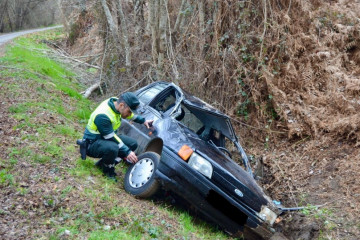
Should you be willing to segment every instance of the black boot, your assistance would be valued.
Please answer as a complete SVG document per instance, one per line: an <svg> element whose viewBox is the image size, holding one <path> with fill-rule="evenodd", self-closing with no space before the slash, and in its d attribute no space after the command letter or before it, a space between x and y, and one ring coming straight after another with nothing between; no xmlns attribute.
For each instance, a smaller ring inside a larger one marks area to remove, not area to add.
<svg viewBox="0 0 360 240"><path fill-rule="evenodd" d="M110 179L116 182L117 182L117 180L115 170L114 164L107 165L103 164L104 168L103 166L103 171L104 175L108 177Z"/></svg>
<svg viewBox="0 0 360 240"><path fill-rule="evenodd" d="M98 160L95 164L95 166L101 170L102 172L104 168L104 165L102 159Z"/></svg>

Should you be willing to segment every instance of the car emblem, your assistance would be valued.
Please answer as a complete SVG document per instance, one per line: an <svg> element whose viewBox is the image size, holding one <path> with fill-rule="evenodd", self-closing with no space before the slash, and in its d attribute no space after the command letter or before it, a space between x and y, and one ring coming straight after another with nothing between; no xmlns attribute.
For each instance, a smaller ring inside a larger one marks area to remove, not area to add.
<svg viewBox="0 0 360 240"><path fill-rule="evenodd" d="M238 189L235 189L235 192L238 196L243 197L243 193Z"/></svg>

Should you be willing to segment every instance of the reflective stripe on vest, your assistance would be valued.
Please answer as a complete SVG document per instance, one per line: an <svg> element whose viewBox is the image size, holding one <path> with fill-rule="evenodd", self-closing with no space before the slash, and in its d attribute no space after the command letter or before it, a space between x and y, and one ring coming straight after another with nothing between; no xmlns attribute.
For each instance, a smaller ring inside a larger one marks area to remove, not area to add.
<svg viewBox="0 0 360 240"><path fill-rule="evenodd" d="M113 130L115 131L120 127L121 123L121 115L114 112L108 104L109 99L103 101L95 110L91 115L87 125L87 129L90 130L88 131L94 134L100 134L94 121L97 115L101 114L105 114L110 120L112 124Z"/></svg>

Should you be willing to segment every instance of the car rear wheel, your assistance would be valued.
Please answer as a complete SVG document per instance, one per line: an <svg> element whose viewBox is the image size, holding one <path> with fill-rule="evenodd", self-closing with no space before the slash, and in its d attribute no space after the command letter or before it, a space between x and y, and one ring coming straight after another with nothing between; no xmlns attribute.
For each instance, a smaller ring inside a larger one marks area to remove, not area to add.
<svg viewBox="0 0 360 240"><path fill-rule="evenodd" d="M138 162L135 164L129 167L125 176L124 183L124 187L127 192L135 196L143 198L147 198L152 196L156 193L159 188L159 182L155 178L155 172L158 166L160 159L159 153L151 152L146 152L138 156Z"/></svg>

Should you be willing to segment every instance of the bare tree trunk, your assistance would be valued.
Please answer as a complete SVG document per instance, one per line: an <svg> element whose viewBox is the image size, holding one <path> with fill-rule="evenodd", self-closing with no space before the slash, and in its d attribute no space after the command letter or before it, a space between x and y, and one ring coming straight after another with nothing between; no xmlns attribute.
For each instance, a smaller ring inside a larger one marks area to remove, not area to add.
<svg viewBox="0 0 360 240"><path fill-rule="evenodd" d="M183 15L179 24L178 31L182 31L184 28L185 22L186 24L186 19L189 13L188 13L187 9L190 8L191 2L191 0L186 0L185 3L185 5L183 9Z"/></svg>
<svg viewBox="0 0 360 240"><path fill-rule="evenodd" d="M122 37L123 43L125 50L125 63L126 67L130 68L131 66L131 56L130 47L128 39L128 31L127 29L125 16L123 12L121 0L117 0L116 3L117 3L118 13L121 19L120 28L121 26L122 32Z"/></svg>
<svg viewBox="0 0 360 240"><path fill-rule="evenodd" d="M146 36L150 36L151 35L152 27L151 29L152 23L152 21L154 13L154 8L155 0L149 0L148 3L148 8L147 21L145 29L145 34Z"/></svg>
<svg viewBox="0 0 360 240"><path fill-rule="evenodd" d="M107 22L109 26L111 34L116 44L119 44L120 42L119 40L117 27L114 22L113 18L107 5L106 0L101 0L101 2L104 12L106 16Z"/></svg>
<svg viewBox="0 0 360 240"><path fill-rule="evenodd" d="M215 38L215 44L216 55L219 49L219 48L218 44L216 44L219 38L218 33L218 19L219 5L219 3L221 8L221 2L215 1L213 15L213 23L212 21L214 35L213 38Z"/></svg>
<svg viewBox="0 0 360 240"><path fill-rule="evenodd" d="M7 13L8 19L10 30L12 33L14 29L12 19L13 21L13 17L11 15L11 7L8 3Z"/></svg>
<svg viewBox="0 0 360 240"><path fill-rule="evenodd" d="M158 61L158 37L159 19L158 14L155 13L159 13L159 1L161 0L150 0L151 4L150 5L151 8L149 9L150 15L150 23L152 42L152 53L153 63L157 63Z"/></svg>
<svg viewBox="0 0 360 240"><path fill-rule="evenodd" d="M168 58L171 65L173 71L174 77L173 81L178 85L179 83L179 76L180 76L176 63L176 58L173 47L172 33L171 28L171 23L170 16L168 8L168 5L165 5L166 14L167 20L167 25L168 31L166 34L166 41ZM168 37L167 35L168 32Z"/></svg>
<svg viewBox="0 0 360 240"><path fill-rule="evenodd" d="M172 31L174 33L178 32L180 24L181 23L184 16L184 12L185 2L186 4L187 0L182 0L181 4L177 17L175 24Z"/></svg>
<svg viewBox="0 0 360 240"><path fill-rule="evenodd" d="M133 0L134 10L135 29L135 47L138 48L139 48L141 42L141 38L143 34L143 31L142 26L144 26L144 13L143 8L144 4L144 0Z"/></svg>
<svg viewBox="0 0 360 240"><path fill-rule="evenodd" d="M160 14L159 21L159 44L158 59L157 72L158 78L162 80L164 77L164 68L163 70L166 49L167 31L166 32L167 26L167 8L168 0L160 0L159 13Z"/></svg>
<svg viewBox="0 0 360 240"><path fill-rule="evenodd" d="M205 8L204 3L205 5L204 0L198 0L198 7L199 15L198 13L199 19L199 24L200 32L199 30L200 38L199 36L200 41L199 42L199 46L201 54L201 60L199 68L199 77L201 82L203 82L205 78L204 59L205 55L204 57L205 52L204 49L206 40L205 39L205 14L204 10Z"/></svg>
<svg viewBox="0 0 360 240"><path fill-rule="evenodd" d="M17 24L16 29L21 29L23 26L23 22L24 18L28 15L30 9L30 5L32 2L32 0L28 0L26 4L24 2L17 7L18 16L17 17ZM35 5L39 3L34 3Z"/></svg>
<svg viewBox="0 0 360 240"><path fill-rule="evenodd" d="M0 33L2 33L3 32L5 28L5 23L4 25L5 19L5 14L7 6L7 0L4 1L6 2L0 3Z"/></svg>
<svg viewBox="0 0 360 240"><path fill-rule="evenodd" d="M198 7L199 15L198 13L199 18L200 36L200 46L203 47L205 43L205 20L204 3L205 5L204 0L198 0Z"/></svg>

